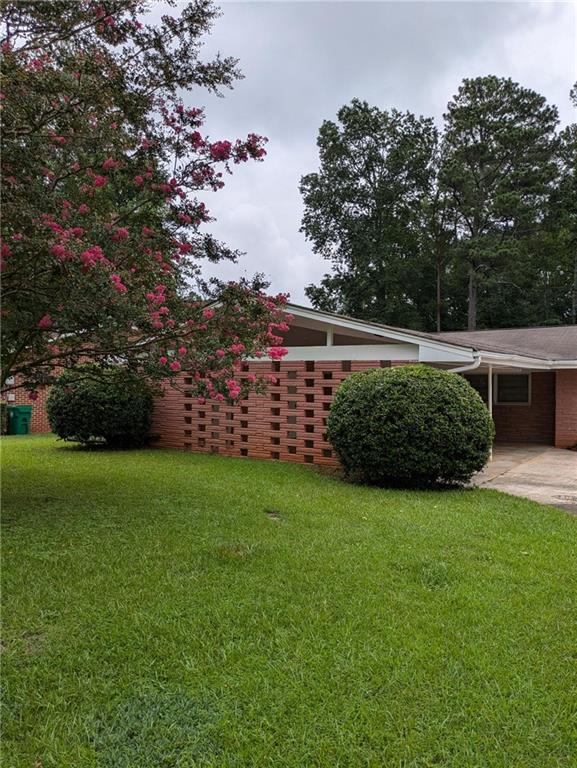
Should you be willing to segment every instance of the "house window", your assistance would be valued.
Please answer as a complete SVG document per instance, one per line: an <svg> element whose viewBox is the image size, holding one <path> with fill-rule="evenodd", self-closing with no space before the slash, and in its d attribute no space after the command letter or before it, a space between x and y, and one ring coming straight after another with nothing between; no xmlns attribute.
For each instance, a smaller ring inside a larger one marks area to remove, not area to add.
<svg viewBox="0 0 577 768"><path fill-rule="evenodd" d="M470 385L476 390L486 404L488 401L488 376L485 374L470 374L465 376Z"/></svg>
<svg viewBox="0 0 577 768"><path fill-rule="evenodd" d="M529 404L531 396L531 383L530 374L496 374L496 393L495 402L498 404Z"/></svg>

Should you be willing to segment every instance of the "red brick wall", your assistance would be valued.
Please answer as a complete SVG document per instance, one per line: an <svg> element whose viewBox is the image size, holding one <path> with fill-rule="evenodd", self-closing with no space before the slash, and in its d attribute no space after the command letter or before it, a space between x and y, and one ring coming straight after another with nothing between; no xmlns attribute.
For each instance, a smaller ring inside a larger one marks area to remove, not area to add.
<svg viewBox="0 0 577 768"><path fill-rule="evenodd" d="M156 399L153 432L161 436L157 446L177 448L200 452L328 465L333 466L338 464L331 447L325 438L326 421L330 404L340 382L353 372L380 366L380 361L283 362L279 363L257 362L245 366L248 372L259 374L274 373L278 379L278 385L270 385L265 395L251 394L246 400L235 406L210 402L199 406L196 397L168 388L164 398ZM190 379L182 378L183 385L192 383Z"/></svg>
<svg viewBox="0 0 577 768"><path fill-rule="evenodd" d="M557 370L556 375L556 408L555 441L556 447L567 448L577 445L577 370Z"/></svg>
<svg viewBox="0 0 577 768"><path fill-rule="evenodd" d="M32 415L30 429L30 433L47 433L51 431L46 412L46 401L48 393L48 388L38 388L38 399L34 401L28 397L28 392L23 389L17 389L13 391L15 397L14 401L7 401L7 405L32 405ZM2 396L6 399L6 393Z"/></svg>
<svg viewBox="0 0 577 768"><path fill-rule="evenodd" d="M531 403L527 405L493 405L493 416L496 428L496 441L501 442L554 444L555 440L555 372L532 372L531 377Z"/></svg>
<svg viewBox="0 0 577 768"><path fill-rule="evenodd" d="M314 370L307 370L312 364L299 361L277 363L279 384L270 387L265 395L251 394L248 400L237 406L208 403L201 407L195 399L169 388L165 397L156 401L153 431L160 435L159 446L258 458L273 458L275 453L282 460L336 465L330 446L323 438L328 408L337 385L349 374L343 362L314 362ZM497 440L503 442L534 442L570 447L577 443L577 370L534 372L532 376L532 401L530 406L494 405ZM34 434L50 432L45 406L47 390L42 389L36 401L31 401L24 390L16 390L14 404L28 404L33 406L31 430ZM351 372L379 366L380 361L351 361ZM251 372L269 373L275 365L268 362L257 362L249 365Z"/></svg>

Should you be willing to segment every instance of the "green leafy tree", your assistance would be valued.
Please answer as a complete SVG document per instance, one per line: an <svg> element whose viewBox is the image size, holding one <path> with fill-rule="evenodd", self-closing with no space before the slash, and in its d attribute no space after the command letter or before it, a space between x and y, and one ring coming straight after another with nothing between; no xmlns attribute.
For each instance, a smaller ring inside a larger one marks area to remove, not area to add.
<svg viewBox="0 0 577 768"><path fill-rule="evenodd" d="M557 110L540 95L508 79L490 76L465 80L448 106L442 133L438 136L430 120L376 109L356 100L339 112L339 123L324 122L319 135L320 171L304 177L301 184L305 209L302 229L316 252L333 262L333 272L306 292L316 307L346 311L368 319L433 330L570 322L577 310L577 281L575 269L575 127L556 134Z"/></svg>
<svg viewBox="0 0 577 768"><path fill-rule="evenodd" d="M549 230L553 232L557 247L555 252L558 257L555 265L561 274L561 285L569 288L569 318L571 323L577 324L577 123L573 123L561 132L559 153L560 173L560 181L552 200ZM577 109L577 82L573 88L570 95L573 106Z"/></svg>
<svg viewBox="0 0 577 768"><path fill-rule="evenodd" d="M517 272L522 268L523 242L539 228L558 171L555 159L557 142L555 132L558 116L556 107L548 105L544 97L506 78L490 76L464 80L457 93L448 105L444 120L444 154L439 182L450 194L460 246L456 253L466 269L468 286L467 325L469 330L475 330L478 321L480 285L490 293L493 282L505 274L509 264L518 262Z"/></svg>
<svg viewBox="0 0 577 768"><path fill-rule="evenodd" d="M201 397L238 397L245 388L237 376L243 356L268 354L276 359L284 353L275 330L284 327L281 296L274 300L265 295L260 284L239 283L221 287L212 297L219 301L209 308L190 287L201 280L201 260L235 259L237 255L203 229L211 218L201 198L203 192L219 190L232 167L250 160L263 160L265 139L252 133L245 140L213 140L203 132L204 110L184 105L178 94L200 88L216 92L231 85L239 75L235 59L219 57L205 62L200 56L203 37L219 13L208 0L195 0L153 25L147 21L148 4L142 0L62 0L58 2L3 2L1 11L2 199L2 380L15 375L31 392L39 384L51 383L58 372L88 360L104 369L121 362L131 372L152 379L181 376L186 371Z"/></svg>
<svg viewBox="0 0 577 768"><path fill-rule="evenodd" d="M432 262L423 258L422 226L424 207L434 177L433 170L437 133L432 120L397 111L382 111L357 99L338 111L338 122L324 121L319 133L320 171L303 176L300 187L305 208L301 229L312 243L313 251L332 262L334 273L325 277L320 286L308 286L307 294L315 306L394 324L425 327L431 323L431 289L434 273Z"/></svg>

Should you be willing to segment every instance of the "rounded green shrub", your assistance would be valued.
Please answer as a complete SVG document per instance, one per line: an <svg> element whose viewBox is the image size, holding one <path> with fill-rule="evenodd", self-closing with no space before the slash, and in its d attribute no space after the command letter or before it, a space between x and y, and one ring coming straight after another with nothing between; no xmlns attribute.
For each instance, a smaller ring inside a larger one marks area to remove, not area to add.
<svg viewBox="0 0 577 768"><path fill-rule="evenodd" d="M152 391L148 384L121 369L97 371L84 366L76 370L64 373L52 387L47 400L47 414L52 431L63 440L78 442L87 445L102 444L114 449L125 449L143 446L149 441L153 400Z"/></svg>
<svg viewBox="0 0 577 768"><path fill-rule="evenodd" d="M489 455L494 433L494 427L487 408L478 394L462 376L423 365L369 370L350 375L337 390L329 415L327 434L347 474L356 479L370 484L430 487L436 485L463 484L485 465Z"/></svg>

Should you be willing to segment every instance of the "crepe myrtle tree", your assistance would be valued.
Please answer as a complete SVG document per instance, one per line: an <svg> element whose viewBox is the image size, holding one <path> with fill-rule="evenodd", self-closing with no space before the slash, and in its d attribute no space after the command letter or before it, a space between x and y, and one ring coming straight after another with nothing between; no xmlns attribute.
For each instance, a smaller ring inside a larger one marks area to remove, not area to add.
<svg viewBox="0 0 577 768"><path fill-rule="evenodd" d="M147 22L147 3L140 0L63 0L59 2L3 2L1 11L2 231L2 384L11 376L34 397L38 386L52 383L61 371L89 362L104 370L119 364L152 380L189 374L201 398L234 399L261 381L237 376L243 357L283 357L281 331L286 330L285 296L268 297L257 280L216 286L209 306L201 289L200 260L236 259L236 254L201 229L211 218L199 195L221 189L233 166L265 157L265 138L251 133L243 140L213 140L203 132L204 109L185 106L177 94L199 87L218 93L240 76L235 59L217 57L207 63L200 59L201 40L219 13L208 0L196 0L154 23Z"/></svg>

